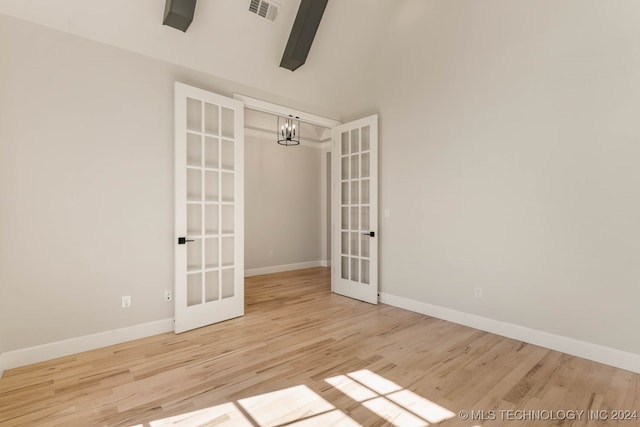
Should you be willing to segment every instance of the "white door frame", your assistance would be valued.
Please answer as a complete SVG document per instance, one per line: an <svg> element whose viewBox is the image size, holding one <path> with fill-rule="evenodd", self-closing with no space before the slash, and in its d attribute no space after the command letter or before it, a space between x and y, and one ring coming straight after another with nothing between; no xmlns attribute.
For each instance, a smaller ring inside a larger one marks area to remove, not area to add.
<svg viewBox="0 0 640 427"><path fill-rule="evenodd" d="M295 117L299 117L300 121L328 128L332 128L341 124L341 122L336 120L327 118L276 104L271 103L239 94L234 94L233 98L243 103L246 108L286 117L290 115Z"/></svg>

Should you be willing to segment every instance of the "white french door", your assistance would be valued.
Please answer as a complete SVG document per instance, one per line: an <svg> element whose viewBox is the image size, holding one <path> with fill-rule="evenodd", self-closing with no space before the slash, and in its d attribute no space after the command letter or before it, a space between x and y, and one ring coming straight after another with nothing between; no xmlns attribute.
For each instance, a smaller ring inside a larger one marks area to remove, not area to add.
<svg viewBox="0 0 640 427"><path fill-rule="evenodd" d="M378 235L377 231L378 217L378 116L374 115L335 127L332 134L333 145L332 154L332 252L332 290L339 294L374 304L378 303Z"/></svg>
<svg viewBox="0 0 640 427"><path fill-rule="evenodd" d="M242 102L175 82L175 293L175 332L178 333L244 315L244 199L243 169L244 155L244 106Z"/></svg>

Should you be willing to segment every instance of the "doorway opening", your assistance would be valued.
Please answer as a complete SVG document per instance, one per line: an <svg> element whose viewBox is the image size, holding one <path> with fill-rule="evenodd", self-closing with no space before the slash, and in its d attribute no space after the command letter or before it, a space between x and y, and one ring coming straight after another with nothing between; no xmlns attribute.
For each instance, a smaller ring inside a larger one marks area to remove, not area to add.
<svg viewBox="0 0 640 427"><path fill-rule="evenodd" d="M253 109L245 106L245 277L313 267L330 267L331 257L331 128L307 122L301 122L299 131L301 139L301 145L288 147L277 144L277 119L279 114Z"/></svg>
<svg viewBox="0 0 640 427"><path fill-rule="evenodd" d="M310 227L311 232L300 228L300 235L313 238L311 246L320 247L320 255L327 258L300 264L281 264L280 268L272 271L258 270L258 274L296 269L321 265L331 265L331 290L339 294L374 304L378 302L378 177L378 118L376 114L344 124L318 116L300 112L237 94L234 98L243 102L248 116L253 115L249 111L268 114L264 118L269 121L269 116L291 116L298 118L306 125L310 134L316 137L316 141L308 141L306 145L315 144L325 151L320 157L320 183L315 182L311 187L320 188L320 210L314 201L310 202L303 196L312 194L314 190L291 191L289 195L297 204L293 206L283 205L278 212L270 212L278 225L289 219L295 224L297 206L314 205L309 216L315 219L315 213L320 211L320 226ZM294 184L292 188L297 188L295 179L280 177L280 185ZM247 121L245 133L248 137L253 130ZM273 136L277 134L277 127L267 126ZM271 241L276 241L281 236L271 234ZM263 199L262 207L270 202ZM270 123L275 123L274 117L270 117ZM273 254L272 250L266 250L266 254ZM285 169L291 168L291 164L286 164ZM317 165L306 169L317 169Z"/></svg>

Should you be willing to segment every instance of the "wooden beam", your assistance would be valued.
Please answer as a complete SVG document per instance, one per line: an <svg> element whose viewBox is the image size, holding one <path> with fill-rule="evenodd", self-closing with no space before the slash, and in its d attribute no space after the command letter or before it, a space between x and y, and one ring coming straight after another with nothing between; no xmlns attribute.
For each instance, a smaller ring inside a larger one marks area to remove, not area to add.
<svg viewBox="0 0 640 427"><path fill-rule="evenodd" d="M329 0L301 0L297 15L281 60L280 67L294 71L305 63L328 1Z"/></svg>
<svg viewBox="0 0 640 427"><path fill-rule="evenodd" d="M163 24L177 29L181 31L186 32L193 19L196 5L196 0L166 0L163 22Z"/></svg>

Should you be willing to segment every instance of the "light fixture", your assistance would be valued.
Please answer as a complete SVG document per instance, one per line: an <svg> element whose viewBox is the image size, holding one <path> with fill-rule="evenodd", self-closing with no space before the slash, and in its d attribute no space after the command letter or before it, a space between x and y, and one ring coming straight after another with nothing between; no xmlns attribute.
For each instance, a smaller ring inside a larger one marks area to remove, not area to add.
<svg viewBox="0 0 640 427"><path fill-rule="evenodd" d="M278 116L278 144L286 146L292 146L300 144L300 121L298 116L294 117L290 115L287 117L282 117Z"/></svg>

